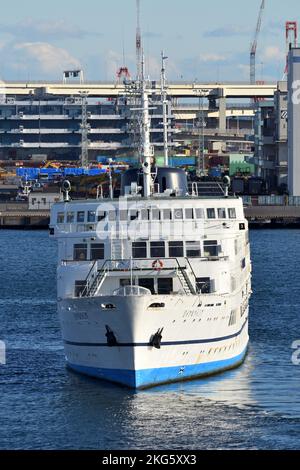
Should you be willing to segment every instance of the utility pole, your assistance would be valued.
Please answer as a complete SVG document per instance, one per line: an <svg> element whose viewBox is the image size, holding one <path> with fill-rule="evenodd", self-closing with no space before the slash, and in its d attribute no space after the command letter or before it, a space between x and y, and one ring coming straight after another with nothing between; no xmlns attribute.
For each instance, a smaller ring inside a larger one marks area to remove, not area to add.
<svg viewBox="0 0 300 470"><path fill-rule="evenodd" d="M163 51L162 50L161 56L162 60L161 77L161 95L163 110L163 130L164 152L164 165L167 166L169 165L169 158L168 137L168 126L169 122L168 117L168 104L166 88L165 61L169 58L165 56Z"/></svg>
<svg viewBox="0 0 300 470"><path fill-rule="evenodd" d="M88 123L87 102L87 94L85 93L81 93L82 107L82 111L81 132L82 137L81 140L81 165L83 168L87 168L89 164L88 153L89 142L88 138L88 134L90 129L90 125Z"/></svg>
<svg viewBox="0 0 300 470"><path fill-rule="evenodd" d="M198 177L205 176L206 171L205 166L205 130L206 122L205 124L204 105L204 98L206 95L200 90L195 90L199 99L198 130L198 157L196 163L196 174Z"/></svg>

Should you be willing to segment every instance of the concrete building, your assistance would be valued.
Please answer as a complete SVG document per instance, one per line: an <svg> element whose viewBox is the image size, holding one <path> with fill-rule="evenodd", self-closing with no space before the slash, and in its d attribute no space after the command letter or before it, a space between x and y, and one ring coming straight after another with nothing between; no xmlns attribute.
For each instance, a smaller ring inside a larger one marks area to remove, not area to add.
<svg viewBox="0 0 300 470"><path fill-rule="evenodd" d="M34 191L29 194L28 201L28 209L31 210L49 210L54 203L58 202L63 201L63 194L58 192L50 191Z"/></svg>
<svg viewBox="0 0 300 470"><path fill-rule="evenodd" d="M287 176L288 166L287 120L287 82L282 81L277 83L277 89L274 96L274 100L259 101L256 105L255 120L255 158L256 172L257 176L264 178L266 181L270 190L280 189L282 191L286 191L288 182Z"/></svg>
<svg viewBox="0 0 300 470"><path fill-rule="evenodd" d="M288 186L288 115L288 104L287 81L282 81L278 83L278 87L274 97L275 126L276 157L276 164L277 184L279 188L286 189Z"/></svg>
<svg viewBox="0 0 300 470"><path fill-rule="evenodd" d="M0 103L0 158L9 158L22 159L26 157L39 155L51 159L78 159L81 152L81 122L82 118L81 95L88 96L89 157L92 161L99 155L133 153L136 143L133 128L131 107L125 105L124 95L127 90L124 84L114 83L45 83L41 82L27 83L17 83L5 82L2 87L6 97L5 102ZM275 89L275 84L252 85L245 83L195 83L178 82L167 84L167 93L172 105L176 122L181 125L185 121L189 126L192 120L199 119L198 100L205 99L208 106L206 111L207 125L205 131L208 140L227 141L236 149L240 140L243 147L248 130L252 132L251 110L230 104L228 100L245 100L258 96L262 98L273 98ZM162 152L163 131L162 126L162 111L160 103L160 83L153 81L150 86L155 108L152 112L152 142L158 154ZM180 100L190 100L191 110L181 108ZM177 128L174 136L176 140L186 129ZM172 123L173 116L170 108L169 118ZM180 143L185 137L178 139Z"/></svg>
<svg viewBox="0 0 300 470"><path fill-rule="evenodd" d="M288 57L288 183L289 191L291 196L300 196L300 136L299 132L300 126L300 48L291 48Z"/></svg>
<svg viewBox="0 0 300 470"><path fill-rule="evenodd" d="M60 98L43 95L38 100L35 96L29 97L6 97L6 101L0 104L0 159L21 159L43 155L47 159L55 160L59 159L72 160L78 160L81 152L82 99L78 97L66 97ZM132 105L128 104L123 98L97 100L89 98L87 106L89 160L96 160L97 156L122 153L130 151L133 153L138 144L136 140L136 115L131 111ZM159 101L151 111L152 117L151 139L155 149L163 149L163 140L162 109ZM168 120L172 120L171 114Z"/></svg>
<svg viewBox="0 0 300 470"><path fill-rule="evenodd" d="M256 176L263 178L267 183L269 188L272 189L276 188L277 184L276 177L276 151L275 128L275 123L274 100L270 101L264 101L257 103L255 121L255 157L254 161L256 168Z"/></svg>

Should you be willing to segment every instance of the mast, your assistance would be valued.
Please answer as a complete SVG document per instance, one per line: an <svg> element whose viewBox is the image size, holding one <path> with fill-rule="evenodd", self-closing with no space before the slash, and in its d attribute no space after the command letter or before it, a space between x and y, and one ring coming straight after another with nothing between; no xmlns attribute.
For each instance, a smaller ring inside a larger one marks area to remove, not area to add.
<svg viewBox="0 0 300 470"><path fill-rule="evenodd" d="M136 57L137 76L136 78L139 83L142 78L142 73L141 69L142 59L142 36L141 32L140 11L140 0L136 0L136 8L137 18L136 39Z"/></svg>
<svg viewBox="0 0 300 470"><path fill-rule="evenodd" d="M150 197L152 193L152 185L153 185L151 173L151 167L152 163L153 151L150 141L150 131L151 121L149 113L149 99L144 76L144 57L142 57L142 79L141 84L142 106L142 112L141 135L142 152L143 170L143 177L144 197Z"/></svg>
<svg viewBox="0 0 300 470"><path fill-rule="evenodd" d="M165 56L163 51L162 50L161 56L162 60L161 79L161 95L163 107L163 130L164 152L164 162L165 166L169 166L169 159L168 138L168 105L166 89L166 82L165 65L165 61L169 58Z"/></svg>

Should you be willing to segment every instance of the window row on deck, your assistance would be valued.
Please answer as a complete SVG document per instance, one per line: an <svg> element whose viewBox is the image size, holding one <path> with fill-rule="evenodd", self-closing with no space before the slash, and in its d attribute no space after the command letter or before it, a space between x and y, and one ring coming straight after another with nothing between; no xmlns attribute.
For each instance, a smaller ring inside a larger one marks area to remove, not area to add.
<svg viewBox="0 0 300 470"><path fill-rule="evenodd" d="M186 257L190 258L209 257L218 257L221 251L221 247L216 240L205 240L202 245L200 241L172 241L168 242L162 241L153 241L149 242L143 241L133 242L131 255L133 259L162 258L175 258ZM74 261L99 260L111 257L105 252L105 243L92 243L89 245L86 243L74 244L74 252L73 257Z"/></svg>
<svg viewBox="0 0 300 470"><path fill-rule="evenodd" d="M163 220L167 221L176 220L202 220L206 218L210 220L213 219L236 219L236 208L207 208L206 211L202 208L190 208L160 209L156 208L148 209L144 209L139 209L102 211L76 211L59 212L57 215L57 223L62 224L66 223L70 224L77 223L97 223L106 220L113 222L117 221L122 222L128 222L137 220L148 221L159 221Z"/></svg>

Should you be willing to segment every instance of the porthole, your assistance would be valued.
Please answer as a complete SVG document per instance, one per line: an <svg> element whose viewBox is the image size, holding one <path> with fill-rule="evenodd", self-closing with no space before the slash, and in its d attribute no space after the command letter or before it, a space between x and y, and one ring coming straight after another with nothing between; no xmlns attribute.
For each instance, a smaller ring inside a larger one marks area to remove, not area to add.
<svg viewBox="0 0 300 470"><path fill-rule="evenodd" d="M165 307L165 303L153 303L147 308L163 308Z"/></svg>

